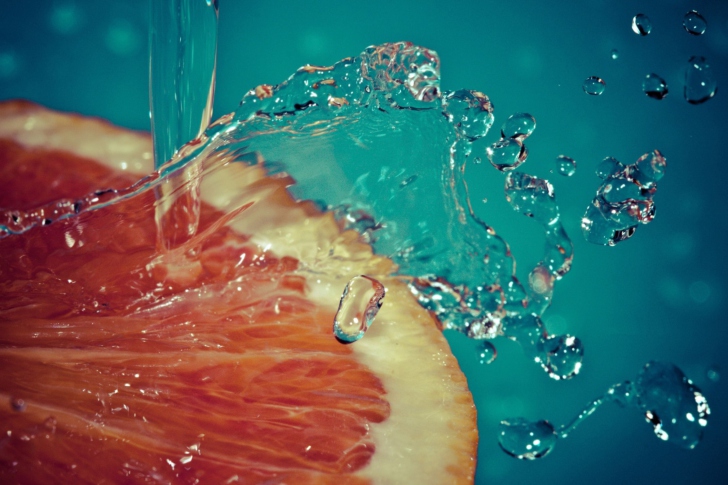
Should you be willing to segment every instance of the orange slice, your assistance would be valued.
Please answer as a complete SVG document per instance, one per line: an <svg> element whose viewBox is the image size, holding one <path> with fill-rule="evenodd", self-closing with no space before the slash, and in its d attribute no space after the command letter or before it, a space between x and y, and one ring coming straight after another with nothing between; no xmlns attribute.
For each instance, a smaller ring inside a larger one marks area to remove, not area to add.
<svg viewBox="0 0 728 485"><path fill-rule="evenodd" d="M197 237L162 255L156 249L152 191L95 211L60 220L0 240L0 483L472 483L477 437L474 406L463 375L431 316L414 301L404 284L390 277L392 262L376 255L352 232L342 232L330 214L322 214L310 203L293 201L285 188L289 180L265 177L260 168L234 164L234 177L214 175L203 183L204 200ZM152 169L150 137L111 126L102 121L53 112L27 102L0 103L0 208L22 211L63 198L77 198L98 189L124 188ZM332 336L332 323L340 295L349 278L363 273L381 280L388 290L384 305L363 340L344 346ZM227 200L238 198L236 214L220 212Z"/></svg>

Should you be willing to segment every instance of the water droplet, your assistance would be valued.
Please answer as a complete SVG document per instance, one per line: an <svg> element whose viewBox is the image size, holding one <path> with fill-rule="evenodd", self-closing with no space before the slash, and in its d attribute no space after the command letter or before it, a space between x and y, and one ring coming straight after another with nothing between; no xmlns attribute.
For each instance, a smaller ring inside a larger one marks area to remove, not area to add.
<svg viewBox="0 0 728 485"><path fill-rule="evenodd" d="M11 397L10 402L11 408L15 411L20 412L25 411L25 410L27 406L26 402L21 398L15 397Z"/></svg>
<svg viewBox="0 0 728 485"><path fill-rule="evenodd" d="M361 274L351 279L344 289L334 321L333 328L334 334L338 340L344 343L354 342L362 338L367 330L371 325L383 302L386 292L385 287L377 280Z"/></svg>
<svg viewBox="0 0 728 485"><path fill-rule="evenodd" d="M524 140L532 134L536 127L536 121L534 117L527 113L517 113L512 115L506 120L502 126L501 131L502 138L513 138L522 141Z"/></svg>
<svg viewBox="0 0 728 485"><path fill-rule="evenodd" d="M607 157L599 163L596 168L596 172L597 176L603 179L606 179L624 169L624 165L616 159L612 157Z"/></svg>
<svg viewBox="0 0 728 485"><path fill-rule="evenodd" d="M641 36L646 36L651 33L652 28L652 24L649 18L645 15L640 13L640 14L635 15L632 21L632 31Z"/></svg>
<svg viewBox="0 0 728 485"><path fill-rule="evenodd" d="M541 363L551 378L558 380L565 379L569 379L578 374L582 366L583 356L583 345L579 339L575 337L567 335L562 335L558 336L551 336L543 340L541 343L542 350L545 356Z"/></svg>
<svg viewBox="0 0 728 485"><path fill-rule="evenodd" d="M556 167L559 174L569 177L575 174L576 168L576 162L571 158L567 156L563 155L559 155L556 160Z"/></svg>
<svg viewBox="0 0 728 485"><path fill-rule="evenodd" d="M714 76L712 68L707 63L705 58L701 56L694 56L690 58L685 69L685 81L684 96L687 101L692 104L700 104L712 98L717 93L717 83Z"/></svg>
<svg viewBox="0 0 728 485"><path fill-rule="evenodd" d="M531 421L521 418L502 420L499 427L499 445L506 453L516 458L524 460L533 460L547 455L553 448L558 437L552 425L547 421L543 420L535 421Z"/></svg>
<svg viewBox="0 0 728 485"><path fill-rule="evenodd" d="M497 350L494 345L490 342L486 340L481 343L479 352L478 356L480 364L489 364L493 362L497 357Z"/></svg>
<svg viewBox="0 0 728 485"><path fill-rule="evenodd" d="M492 126L494 120L493 111L493 107L488 97L481 92L468 90L458 90L445 95L442 100L444 112L459 134L473 140L484 137Z"/></svg>
<svg viewBox="0 0 728 485"><path fill-rule="evenodd" d="M617 49L612 49L611 54L610 54L612 59L615 60L619 58L619 53Z"/></svg>
<svg viewBox="0 0 728 485"><path fill-rule="evenodd" d="M596 76L589 76L584 82L582 87L583 87L584 92L590 95L601 95L605 91L606 83L600 78Z"/></svg>
<svg viewBox="0 0 728 485"><path fill-rule="evenodd" d="M642 85L644 93L651 98L659 100L663 99L668 93L668 87L666 81L657 74L652 73L647 75Z"/></svg>
<svg viewBox="0 0 728 485"><path fill-rule="evenodd" d="M664 176L667 161L657 149L640 157L635 163L609 175L599 187L596 196L588 207L582 221L582 232L587 241L597 244L612 246L621 241L628 239L633 235L638 224L646 224L652 221L655 215L655 205L652 199L657 189L656 183ZM604 166L597 170L599 175L618 167L616 160L605 159Z"/></svg>
<svg viewBox="0 0 728 485"><path fill-rule="evenodd" d="M709 367L706 371L706 376L710 381L714 382L718 382L720 379L720 370L718 366L713 365Z"/></svg>
<svg viewBox="0 0 728 485"><path fill-rule="evenodd" d="M558 208L555 202L553 186L546 180L538 178L522 172L511 172L506 176L505 186L506 198L513 208L515 210L527 216L535 219L542 224L548 225L557 220L559 215Z"/></svg>
<svg viewBox="0 0 728 485"><path fill-rule="evenodd" d="M672 364L652 361L646 364L634 382L634 387L640 407L644 412L647 419L653 426L655 434L662 440L669 441L687 449L693 449L701 440L704 428L707 424L710 411L707 401L699 389L684 374L679 368Z"/></svg>
<svg viewBox="0 0 728 485"><path fill-rule="evenodd" d="M487 158L494 167L501 171L509 171L515 169L525 161L528 153L527 149L519 139L515 138L503 138L486 149Z"/></svg>
<svg viewBox="0 0 728 485"><path fill-rule="evenodd" d="M683 24L686 31L691 34L697 36L701 35L706 32L707 26L707 22L701 14L694 10L686 13L684 17Z"/></svg>

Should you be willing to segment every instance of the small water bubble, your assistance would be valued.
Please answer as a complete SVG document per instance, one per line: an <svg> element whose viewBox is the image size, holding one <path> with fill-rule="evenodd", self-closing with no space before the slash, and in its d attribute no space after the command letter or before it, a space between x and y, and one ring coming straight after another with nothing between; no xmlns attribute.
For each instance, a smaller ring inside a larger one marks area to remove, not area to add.
<svg viewBox="0 0 728 485"><path fill-rule="evenodd" d="M445 95L442 100L444 112L459 134L473 140L484 137L492 126L494 120L493 111L493 107L488 97L481 92L469 90L458 90Z"/></svg>
<svg viewBox="0 0 728 485"><path fill-rule="evenodd" d="M706 376L710 381L714 382L718 382L720 379L720 370L718 366L713 365L709 367L706 371Z"/></svg>
<svg viewBox="0 0 728 485"><path fill-rule="evenodd" d="M549 422L544 420L534 421L529 421L523 418L516 418L501 421L499 428L499 444L503 451L516 458L524 460L532 460L540 458L547 455L553 448L558 437L553 427Z"/></svg>
<svg viewBox="0 0 728 485"><path fill-rule="evenodd" d="M705 18L698 12L695 9L686 13L683 20L683 25L686 31L691 34L697 36L701 35L706 32L707 26L707 22Z"/></svg>
<svg viewBox="0 0 728 485"><path fill-rule="evenodd" d="M646 15L640 13L635 15L632 21L632 28L633 32L641 36L646 36L651 33L652 28L652 24L650 20Z"/></svg>
<svg viewBox="0 0 728 485"><path fill-rule="evenodd" d="M528 153L527 149L519 139L515 138L503 138L486 149L487 158L494 167L501 171L509 171L515 169L525 161Z"/></svg>
<svg viewBox="0 0 728 485"><path fill-rule="evenodd" d="M691 104L700 104L712 98L717 93L717 83L712 69L703 56L694 56L689 59L688 64L685 69L685 81L684 96L687 102Z"/></svg>
<svg viewBox="0 0 728 485"><path fill-rule="evenodd" d="M647 75L642 85L644 93L651 98L659 100L663 99L668 93L668 87L666 81L657 74L652 73Z"/></svg>
<svg viewBox="0 0 728 485"><path fill-rule="evenodd" d="M26 410L27 404L22 398L14 397L13 396L10 400L10 405L13 410L18 412L22 412Z"/></svg>
<svg viewBox="0 0 728 485"><path fill-rule="evenodd" d="M596 76L589 76L583 83L583 89L586 94L597 96L603 94L605 90L606 85L605 81L600 78Z"/></svg>
<svg viewBox="0 0 728 485"><path fill-rule="evenodd" d="M599 163L596 168L596 172L597 176L603 179L606 179L624 169L624 165L619 161L615 158L611 157L607 157Z"/></svg>
<svg viewBox="0 0 728 485"><path fill-rule="evenodd" d="M512 115L506 120L502 126L501 131L502 138L513 138L522 141L533 133L536 127L536 121L534 117L527 113L517 113Z"/></svg>
<svg viewBox="0 0 728 485"><path fill-rule="evenodd" d="M386 292L385 287L377 280L361 274L351 279L344 289L334 321L333 330L335 337L344 344L354 342L362 338L367 330L371 325L383 302Z"/></svg>
<svg viewBox="0 0 728 485"><path fill-rule="evenodd" d="M617 49L612 49L611 53L610 54L612 59L615 60L619 58L619 53Z"/></svg>
<svg viewBox="0 0 728 485"><path fill-rule="evenodd" d="M571 158L567 156L563 155L559 155L556 159L556 167L559 174L569 177L575 174L576 168L576 162Z"/></svg>
<svg viewBox="0 0 728 485"><path fill-rule="evenodd" d="M490 342L486 340L482 342L479 349L478 358L480 364L489 364L493 362L497 357L497 350L495 346Z"/></svg>

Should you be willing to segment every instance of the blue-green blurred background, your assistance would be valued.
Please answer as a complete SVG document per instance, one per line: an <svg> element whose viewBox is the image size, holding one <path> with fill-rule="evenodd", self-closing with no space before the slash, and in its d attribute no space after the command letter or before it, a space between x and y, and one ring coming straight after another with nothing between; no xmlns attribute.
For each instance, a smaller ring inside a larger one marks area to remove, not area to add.
<svg viewBox="0 0 728 485"><path fill-rule="evenodd" d="M516 343L497 340L498 358L492 365L479 365L475 344L455 334L450 337L477 402L481 435L477 483L726 483L720 460L728 445L726 411L728 368L726 303L728 260L725 254L728 219L725 212L726 144L728 100L722 90L728 83L728 2L680 0L630 1L593 0L546 2L540 0L369 2L290 1L264 2L221 0L216 117L233 110L246 90L262 83L278 84L302 64L330 64L343 57L358 54L367 45L406 39L438 51L442 60L443 89L475 88L488 94L495 106L496 124L488 139L494 141L501 123L512 113L526 111L535 116L539 125L527 144L531 154L522 169L553 181L566 226L576 245L573 269L556 288L555 302L544 318L550 330L578 335L587 347L582 373L570 382L555 382L525 358ZM0 99L25 98L59 109L99 116L128 128L149 129L147 29L148 0L70 0L22 2L0 1ZM499 451L496 436L497 422L508 417L546 418L559 425L572 418L582 406L618 381L634 378L644 363L652 359L673 361L704 390L713 411L702 445L690 452L659 441L638 411L605 405L547 457L535 462L520 462ZM652 224L639 228L634 238L613 248L590 246L580 235L579 221L599 182L593 168L607 155L628 163L656 147L668 158L668 172L657 192L657 217ZM503 199L502 175L485 164L469 169L478 212L509 241L521 267L532 267L542 252L542 238L535 224L512 211ZM705 55L720 85L716 98L696 107L682 98L683 68L691 55ZM671 93L660 102L641 93L642 79L653 71L666 79ZM684 13L697 8L709 21L706 35L693 37L681 27ZM577 160L577 173L569 179L553 172L555 158L562 153ZM647 37L636 36L629 27L633 16L641 11L651 18L654 31ZM596 74L608 84L603 96L588 96L580 88L584 78ZM709 368L723 373L717 381L707 378Z"/></svg>

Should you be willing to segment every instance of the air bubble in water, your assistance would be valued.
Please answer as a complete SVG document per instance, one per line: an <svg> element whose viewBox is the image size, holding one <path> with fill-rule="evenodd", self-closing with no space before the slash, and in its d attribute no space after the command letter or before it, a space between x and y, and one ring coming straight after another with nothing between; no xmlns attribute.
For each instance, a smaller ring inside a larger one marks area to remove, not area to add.
<svg viewBox="0 0 728 485"><path fill-rule="evenodd" d="M522 141L533 133L536 127L536 121L534 117L527 113L517 113L510 116L503 124L501 130L501 136L504 138L514 138Z"/></svg>
<svg viewBox="0 0 728 485"><path fill-rule="evenodd" d="M571 158L567 156L563 155L559 155L556 159L556 167L559 174L569 177L575 174L576 168L576 162Z"/></svg>
<svg viewBox="0 0 728 485"><path fill-rule="evenodd" d="M605 90L606 85L605 81L600 78L596 76L589 76L583 83L583 89L585 93L596 96L602 94Z"/></svg>
<svg viewBox="0 0 728 485"><path fill-rule="evenodd" d="M547 455L553 448L558 437L553 427L549 422L544 420L536 421L529 421L522 418L517 418L501 421L499 428L499 445L506 453L516 458L524 460L533 460Z"/></svg>
<svg viewBox="0 0 728 485"><path fill-rule="evenodd" d="M617 49L612 49L611 53L611 57L614 61L615 60L619 58L619 53Z"/></svg>
<svg viewBox="0 0 728 485"><path fill-rule="evenodd" d="M683 25L686 31L691 34L697 36L701 35L706 32L707 26L707 22L701 14L694 10L693 10L685 14L683 21Z"/></svg>
<svg viewBox="0 0 728 485"><path fill-rule="evenodd" d="M596 173L599 178L606 179L610 176L616 174L624 169L624 165L616 159L612 157L607 157L599 163L596 168Z"/></svg>
<svg viewBox="0 0 728 485"><path fill-rule="evenodd" d="M688 64L685 69L685 81L684 96L687 101L692 104L700 104L710 99L716 94L717 88L717 84L712 69L703 56L694 56L689 59Z"/></svg>
<svg viewBox="0 0 728 485"><path fill-rule="evenodd" d="M444 113L452 124L457 132L472 141L485 136L491 127L494 121L493 108L488 97L481 92L469 90L459 90L446 94L442 99Z"/></svg>
<svg viewBox="0 0 728 485"><path fill-rule="evenodd" d="M659 100L663 99L668 93L668 87L666 81L657 74L652 73L647 75L642 85L644 93L651 98Z"/></svg>
<svg viewBox="0 0 728 485"><path fill-rule="evenodd" d="M490 364L496 359L497 355L497 350L495 346L490 342L486 340L481 343L479 350L478 356L480 364Z"/></svg>
<svg viewBox="0 0 728 485"><path fill-rule="evenodd" d="M486 149L487 158L494 167L501 171L509 171L514 169L521 165L527 158L527 149L519 139L515 138L503 138Z"/></svg>
<svg viewBox="0 0 728 485"><path fill-rule="evenodd" d="M635 15L632 21L632 31L641 36L646 36L651 33L652 28L652 24L649 18L645 14L640 13L640 14Z"/></svg>
<svg viewBox="0 0 728 485"><path fill-rule="evenodd" d="M383 302L386 292L385 287L377 280L361 274L351 279L344 289L334 321L333 328L333 333L338 340L344 343L354 342L362 338L367 330L371 325Z"/></svg>
<svg viewBox="0 0 728 485"><path fill-rule="evenodd" d="M655 433L660 439L671 442L687 449L694 449L702 438L703 429L707 424L710 411L707 401L701 392L683 373L680 369L673 364L653 361L646 364L638 376L634 384L638 402L649 422L653 425Z"/></svg>

